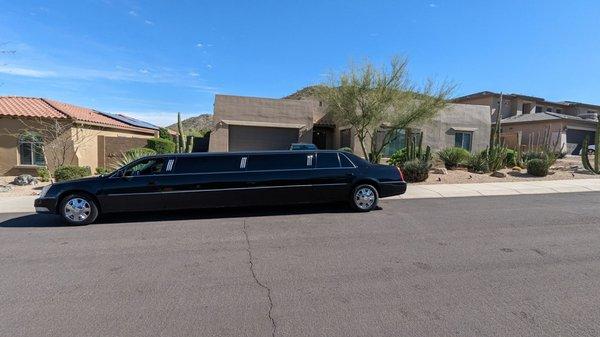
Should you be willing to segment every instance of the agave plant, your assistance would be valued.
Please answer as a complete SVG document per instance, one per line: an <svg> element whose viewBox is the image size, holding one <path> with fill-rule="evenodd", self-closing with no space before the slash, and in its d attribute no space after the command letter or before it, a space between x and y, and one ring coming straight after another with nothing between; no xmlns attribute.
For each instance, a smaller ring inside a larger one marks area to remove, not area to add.
<svg viewBox="0 0 600 337"><path fill-rule="evenodd" d="M115 169L122 167L138 159L146 156L155 155L157 151L147 148L135 148L125 152L119 160L115 164L113 167Z"/></svg>

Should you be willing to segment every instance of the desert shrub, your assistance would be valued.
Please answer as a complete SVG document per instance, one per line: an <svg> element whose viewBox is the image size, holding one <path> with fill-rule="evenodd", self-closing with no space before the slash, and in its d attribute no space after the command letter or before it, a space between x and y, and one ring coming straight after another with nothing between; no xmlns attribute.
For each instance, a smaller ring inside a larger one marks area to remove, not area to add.
<svg viewBox="0 0 600 337"><path fill-rule="evenodd" d="M343 148L339 148L338 151L341 151L349 153L353 153L352 149L348 147L341 147Z"/></svg>
<svg viewBox="0 0 600 337"><path fill-rule="evenodd" d="M482 151L482 152L474 154L471 155L467 161L467 166L471 171L476 172L483 172L481 173L489 172L488 158L487 151Z"/></svg>
<svg viewBox="0 0 600 337"><path fill-rule="evenodd" d="M523 159L525 163L527 163L531 160L536 159L540 159L545 160L547 159L547 155L545 153L541 152L533 151L529 151L531 152L527 152L523 155Z"/></svg>
<svg viewBox="0 0 600 337"><path fill-rule="evenodd" d="M136 156L140 158L144 156L156 155L158 153L154 150L149 148L133 148L125 152L125 155Z"/></svg>
<svg viewBox="0 0 600 337"><path fill-rule="evenodd" d="M446 168L449 169L454 169L465 162L470 156L470 153L466 150L462 148L454 147L450 147L442 150L437 153L438 157L443 161Z"/></svg>
<svg viewBox="0 0 600 337"><path fill-rule="evenodd" d="M60 166L55 169L54 174L54 178L57 182L76 179L86 177L91 175L91 171L90 167L86 166L85 167L79 166Z"/></svg>
<svg viewBox="0 0 600 337"><path fill-rule="evenodd" d="M40 167L36 170L40 181L45 182L46 182L50 181L51 177L50 171L49 171L47 167L43 166L45 167Z"/></svg>
<svg viewBox="0 0 600 337"><path fill-rule="evenodd" d="M388 164L400 167L407 161L406 150L406 148L402 148L393 153L390 157L388 161Z"/></svg>
<svg viewBox="0 0 600 337"><path fill-rule="evenodd" d="M161 128L163 127L159 128L159 138L162 139L168 140L172 141L173 138L169 132L170 131L166 128Z"/></svg>
<svg viewBox="0 0 600 337"><path fill-rule="evenodd" d="M505 166L510 167L518 166L517 165L517 152L511 149L507 149L506 152L505 162Z"/></svg>
<svg viewBox="0 0 600 337"><path fill-rule="evenodd" d="M173 141L165 139L159 138L151 138L147 140L147 143L146 148L154 150L155 152L159 154L170 153L174 153L175 151L176 145Z"/></svg>
<svg viewBox="0 0 600 337"><path fill-rule="evenodd" d="M409 161L406 161L401 167L402 172L406 181L409 182L418 182L425 181L428 177L429 171L431 167L431 162L423 160L417 158Z"/></svg>
<svg viewBox="0 0 600 337"><path fill-rule="evenodd" d="M549 166L547 161L543 159L537 158L536 158L529 160L527 163L527 172L532 175L535 176L540 177L544 177L548 175Z"/></svg>
<svg viewBox="0 0 600 337"><path fill-rule="evenodd" d="M98 175L108 174L108 173L112 172L109 168L103 167L98 167L95 169L95 173Z"/></svg>

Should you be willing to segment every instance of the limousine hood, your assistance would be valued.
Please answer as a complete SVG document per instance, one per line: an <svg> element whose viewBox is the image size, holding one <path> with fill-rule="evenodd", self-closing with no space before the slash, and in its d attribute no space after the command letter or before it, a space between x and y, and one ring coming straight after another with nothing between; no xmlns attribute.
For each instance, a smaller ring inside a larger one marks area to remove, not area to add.
<svg viewBox="0 0 600 337"><path fill-rule="evenodd" d="M91 177L87 177L76 179L58 182L51 184L57 186L62 186L71 184L86 183L99 181L104 179L106 177L100 176L95 176Z"/></svg>

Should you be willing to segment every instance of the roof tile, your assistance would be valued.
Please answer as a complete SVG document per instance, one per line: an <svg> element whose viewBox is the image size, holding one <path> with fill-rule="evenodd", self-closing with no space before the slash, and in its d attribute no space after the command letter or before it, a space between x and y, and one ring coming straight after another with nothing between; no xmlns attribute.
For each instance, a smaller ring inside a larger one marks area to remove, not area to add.
<svg viewBox="0 0 600 337"><path fill-rule="evenodd" d="M0 115L5 116L32 117L59 118L68 118L68 117L39 98L21 97L5 96L0 98Z"/></svg>
<svg viewBox="0 0 600 337"><path fill-rule="evenodd" d="M49 118L69 118L77 121L128 129L133 129L141 131L155 131L147 128L134 127L118 120L102 114L92 109L87 108L53 100L29 97L5 96L0 96L0 116L30 117Z"/></svg>

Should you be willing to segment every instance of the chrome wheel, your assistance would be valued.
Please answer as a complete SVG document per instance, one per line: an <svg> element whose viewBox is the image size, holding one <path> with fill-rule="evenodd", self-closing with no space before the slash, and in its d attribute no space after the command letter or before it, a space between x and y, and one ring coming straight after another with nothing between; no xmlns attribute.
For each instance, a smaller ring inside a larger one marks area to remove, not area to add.
<svg viewBox="0 0 600 337"><path fill-rule="evenodd" d="M86 220L90 216L91 212L91 206L89 202L83 198L75 197L76 198L69 199L66 203L64 207L64 216L68 219L74 222L81 222Z"/></svg>
<svg viewBox="0 0 600 337"><path fill-rule="evenodd" d="M354 195L354 199L355 205L359 208L363 210L367 210L371 208L375 202L376 198L374 191L370 188L366 187L362 187L357 189Z"/></svg>

